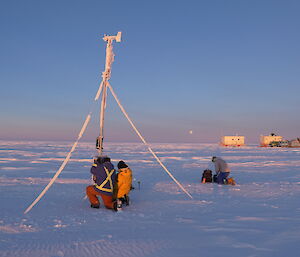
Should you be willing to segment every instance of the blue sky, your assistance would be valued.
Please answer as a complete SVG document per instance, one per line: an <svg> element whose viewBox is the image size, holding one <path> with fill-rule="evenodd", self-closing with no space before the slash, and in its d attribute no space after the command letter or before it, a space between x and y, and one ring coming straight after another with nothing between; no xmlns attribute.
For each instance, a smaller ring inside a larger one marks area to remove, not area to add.
<svg viewBox="0 0 300 257"><path fill-rule="evenodd" d="M110 82L125 108L145 138L150 142L218 142L222 135L244 135L248 143L257 143L260 135L274 132L290 139L300 136L300 121L299 117L300 103L300 1L241 0L179 1L116 1L2 1L0 11L0 50L1 124L0 139L39 139L72 140L76 138L87 113L90 109L104 69L105 43L102 39L103 34L113 35L119 31L123 32L122 42L114 44L115 59ZM109 94L105 127L105 141L140 141ZM98 120L97 105L90 125L83 140L93 140L98 134Z"/></svg>

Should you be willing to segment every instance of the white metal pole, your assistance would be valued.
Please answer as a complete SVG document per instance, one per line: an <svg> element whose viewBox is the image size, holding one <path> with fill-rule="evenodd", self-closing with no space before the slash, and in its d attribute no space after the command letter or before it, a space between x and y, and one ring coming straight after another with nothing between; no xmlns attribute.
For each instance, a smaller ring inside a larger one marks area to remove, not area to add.
<svg viewBox="0 0 300 257"><path fill-rule="evenodd" d="M103 152L104 129L104 122L106 105L107 97L107 90L108 80L110 79L111 75L111 70L112 64L114 60L113 45L112 46L113 41L120 42L121 40L121 32L118 32L116 36L110 36L104 35L103 40L107 42L106 51L106 55L105 70L102 74L103 84L102 98L100 110L100 130L98 140L99 145L97 146L98 150L98 155L101 156Z"/></svg>
<svg viewBox="0 0 300 257"><path fill-rule="evenodd" d="M102 155L103 147L104 129L104 120L106 104L107 92L107 84L105 81L103 84L102 98L100 110L100 134L98 140L99 140L98 153L100 157Z"/></svg>

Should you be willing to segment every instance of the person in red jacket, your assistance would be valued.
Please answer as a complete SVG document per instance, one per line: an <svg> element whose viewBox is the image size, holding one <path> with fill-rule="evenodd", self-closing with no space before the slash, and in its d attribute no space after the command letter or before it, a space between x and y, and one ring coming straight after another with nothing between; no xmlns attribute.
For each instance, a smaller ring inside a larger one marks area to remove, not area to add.
<svg viewBox="0 0 300 257"><path fill-rule="evenodd" d="M117 211L117 202L113 200L113 193L114 185L116 182L116 172L112 163L111 162L110 158L106 156L101 156L103 157L99 157L95 160L90 172L92 173L95 184L91 185L86 188L86 193L89 199L91 204L91 208L100 208L100 203L98 197L99 195L102 199L105 207Z"/></svg>

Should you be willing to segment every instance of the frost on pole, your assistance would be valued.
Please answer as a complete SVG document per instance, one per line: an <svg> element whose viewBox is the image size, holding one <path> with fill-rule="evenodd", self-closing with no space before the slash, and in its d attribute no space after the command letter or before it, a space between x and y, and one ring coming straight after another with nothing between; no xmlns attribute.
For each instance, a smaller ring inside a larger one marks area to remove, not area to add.
<svg viewBox="0 0 300 257"><path fill-rule="evenodd" d="M106 53L106 57L105 70L102 74L102 76L104 80L108 80L110 79L111 71L111 66L114 60L113 46L112 43L115 39L116 42L121 42L121 32L118 32L116 36L112 36L104 35L103 40L107 42Z"/></svg>
<svg viewBox="0 0 300 257"><path fill-rule="evenodd" d="M109 80L111 76L111 72L112 64L114 60L113 46L112 44L114 40L117 42L121 42L121 32L119 32L114 36L104 35L103 40L107 42L106 51L105 71L102 74L102 83L103 87L102 92L102 97L100 111L100 131L99 135L96 140L96 148L98 151L98 155L101 156L103 151L104 128L104 122L105 112L107 97L107 92L108 80Z"/></svg>

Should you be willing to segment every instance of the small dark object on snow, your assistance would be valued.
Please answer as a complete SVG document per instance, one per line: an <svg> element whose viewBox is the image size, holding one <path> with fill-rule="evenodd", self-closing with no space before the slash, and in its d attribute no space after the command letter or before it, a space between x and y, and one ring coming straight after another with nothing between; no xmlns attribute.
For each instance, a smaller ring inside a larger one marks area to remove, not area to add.
<svg viewBox="0 0 300 257"><path fill-rule="evenodd" d="M99 209L100 207L100 205L97 205L91 204L91 208L94 208Z"/></svg>

